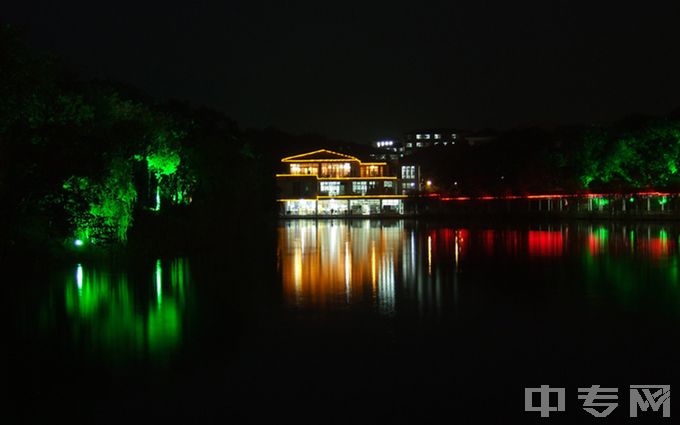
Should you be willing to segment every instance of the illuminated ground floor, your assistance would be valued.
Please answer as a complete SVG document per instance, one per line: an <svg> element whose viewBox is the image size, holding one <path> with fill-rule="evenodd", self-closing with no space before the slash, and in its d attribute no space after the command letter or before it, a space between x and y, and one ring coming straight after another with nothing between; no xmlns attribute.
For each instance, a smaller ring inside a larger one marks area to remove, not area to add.
<svg viewBox="0 0 680 425"><path fill-rule="evenodd" d="M400 215L404 214L404 203L402 198L351 198L339 199L335 198L333 199L318 199L280 200L281 215L286 216L361 216L384 215Z"/></svg>

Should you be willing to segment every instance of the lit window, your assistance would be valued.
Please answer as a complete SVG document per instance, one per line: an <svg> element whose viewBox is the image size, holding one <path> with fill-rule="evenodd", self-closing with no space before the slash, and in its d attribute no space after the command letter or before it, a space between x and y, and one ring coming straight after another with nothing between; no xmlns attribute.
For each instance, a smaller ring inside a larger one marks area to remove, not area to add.
<svg viewBox="0 0 680 425"><path fill-rule="evenodd" d="M392 188L393 186L393 182L391 181L385 181L384 184L384 188Z"/></svg>
<svg viewBox="0 0 680 425"><path fill-rule="evenodd" d="M416 137L416 139L430 139L430 134L417 134Z"/></svg>
<svg viewBox="0 0 680 425"><path fill-rule="evenodd" d="M375 165L368 165L370 166L366 166L362 167L362 171L361 175L365 177L366 176L380 176L381 174L381 169L379 166ZM384 159L384 154L383 157Z"/></svg>
<svg viewBox="0 0 680 425"><path fill-rule="evenodd" d="M318 174L318 164L301 164L292 163L290 166L290 174Z"/></svg>
<svg viewBox="0 0 680 425"><path fill-rule="evenodd" d="M350 173L351 167L349 163L321 163L321 177L347 177Z"/></svg>
<svg viewBox="0 0 680 425"><path fill-rule="evenodd" d="M415 173L415 166L402 166L402 179L414 179L416 178Z"/></svg>
<svg viewBox="0 0 680 425"><path fill-rule="evenodd" d="M365 195L368 189L368 186L366 181L356 181L352 183L352 189L354 193L359 193L357 194Z"/></svg>
<svg viewBox="0 0 680 425"><path fill-rule="evenodd" d="M442 137L442 135L440 134L434 134L434 139L441 139Z"/></svg>
<svg viewBox="0 0 680 425"><path fill-rule="evenodd" d="M409 143L406 144L407 149L408 148L412 148L413 146L413 144L409 142Z"/></svg>
<svg viewBox="0 0 680 425"><path fill-rule="evenodd" d="M320 192L323 193L327 193L329 197L330 196L334 196L339 194L340 192L340 182L336 181L323 181L321 182L320 183Z"/></svg>
<svg viewBox="0 0 680 425"><path fill-rule="evenodd" d="M422 147L423 145L423 143L421 142L417 142L416 145L416 147Z"/></svg>

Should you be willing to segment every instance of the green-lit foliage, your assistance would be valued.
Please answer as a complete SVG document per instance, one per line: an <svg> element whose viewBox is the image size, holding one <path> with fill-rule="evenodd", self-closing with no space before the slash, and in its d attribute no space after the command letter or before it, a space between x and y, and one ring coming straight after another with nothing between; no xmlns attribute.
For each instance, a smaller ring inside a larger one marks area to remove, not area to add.
<svg viewBox="0 0 680 425"><path fill-rule="evenodd" d="M142 243L156 239L166 241L183 232L185 236L174 239L179 243L194 240L202 243L221 226L225 236L234 229L233 222L241 220L270 220L269 212L275 211L275 193L272 163L266 162L235 124L220 113L173 103L160 104L139 95L130 88L96 82L74 81L53 62L32 54L15 34L3 27L0 31L0 211L0 244L10 240L13 247L18 241L29 247L54 247L56 241L67 242L70 249L86 250L92 245L106 241L119 242L129 239ZM236 226L239 231L260 226ZM157 214L146 214L151 209L160 209ZM162 229L171 222L173 229Z"/></svg>
<svg viewBox="0 0 680 425"><path fill-rule="evenodd" d="M181 142L186 136L185 132L172 128L172 123L165 120L155 121L155 133L150 144L147 148L145 157L148 169L155 179L156 188L154 209L159 210L163 199L168 200L171 204L180 205L190 203L190 193L195 183L192 172L186 166L182 168L182 151Z"/></svg>
<svg viewBox="0 0 680 425"><path fill-rule="evenodd" d="M111 163L109 173L95 192L96 199L90 205L90 213L96 219L97 223L102 223L103 227L108 229L112 229L118 241L125 241L127 237L127 232L132 223L133 206L136 199L137 193L132 179L131 164L127 161L117 159Z"/></svg>
<svg viewBox="0 0 680 425"><path fill-rule="evenodd" d="M161 145L157 147L150 149L151 151L146 157L149 170L155 174L158 179L164 176L169 176L176 173L180 163L180 157L176 148L174 149L166 145Z"/></svg>
<svg viewBox="0 0 680 425"><path fill-rule="evenodd" d="M133 209L137 194L132 178L131 164L127 161L118 158L110 162L108 173L99 181L86 177L72 177L65 182L63 187L67 194L66 208L71 222L75 229L75 237L82 240L97 241L114 239L123 242L127 239L127 232L133 221Z"/></svg>
<svg viewBox="0 0 680 425"><path fill-rule="evenodd" d="M593 130L585 138L581 155L580 180L584 187L613 184L634 188L666 186L678 180L678 165L680 161L680 122L670 121L661 121L631 130L621 130L613 129L609 131Z"/></svg>

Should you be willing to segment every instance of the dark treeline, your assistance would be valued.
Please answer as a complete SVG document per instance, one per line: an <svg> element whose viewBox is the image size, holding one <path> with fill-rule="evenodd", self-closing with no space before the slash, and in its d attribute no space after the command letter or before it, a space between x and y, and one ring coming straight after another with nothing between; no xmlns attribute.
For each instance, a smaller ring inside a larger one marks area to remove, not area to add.
<svg viewBox="0 0 680 425"><path fill-rule="evenodd" d="M449 194L470 196L501 195L515 195L597 191L614 192L626 192L650 189L680 191L680 115L676 112L664 117L632 117L607 126L542 128L537 127L511 130L503 133L492 142L476 146L463 146L455 150L448 147L435 147L416 153L410 160L421 165L424 178L432 178L433 184L431 190Z"/></svg>
<svg viewBox="0 0 680 425"><path fill-rule="evenodd" d="M141 249L208 246L255 239L253 235L273 228L275 209L275 189L269 159L234 122L216 111L193 108L177 102L159 103L128 87L106 82L82 82L65 71L58 62L32 52L11 28L3 26L0 38L0 237L4 249L69 247L80 250L88 246L131 246Z"/></svg>

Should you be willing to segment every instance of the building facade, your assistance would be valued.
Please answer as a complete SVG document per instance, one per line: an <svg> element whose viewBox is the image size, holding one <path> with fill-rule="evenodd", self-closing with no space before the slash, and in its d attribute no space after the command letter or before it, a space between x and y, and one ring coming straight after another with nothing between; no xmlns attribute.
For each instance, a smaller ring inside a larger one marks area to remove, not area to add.
<svg viewBox="0 0 680 425"><path fill-rule="evenodd" d="M407 161L402 161L399 166L400 172L400 182L401 194L408 195L412 195L418 193L422 190L420 171L420 167L415 163Z"/></svg>
<svg viewBox="0 0 680 425"><path fill-rule="evenodd" d="M375 160L399 160L412 154L419 152L431 150L428 148L437 148L451 150L484 145L495 140L496 136L493 134L467 131L455 129L424 129L410 132L404 134L401 140L389 139L383 139L372 142L372 146L374 150L370 157Z"/></svg>
<svg viewBox="0 0 680 425"><path fill-rule="evenodd" d="M404 215L404 199L408 197L402 193L401 180L395 175L389 175L389 168L386 162L363 162L356 157L324 149L284 158L280 161L286 166L286 172L276 176L279 195L280 215L291 217L310 216L360 216L383 215Z"/></svg>

